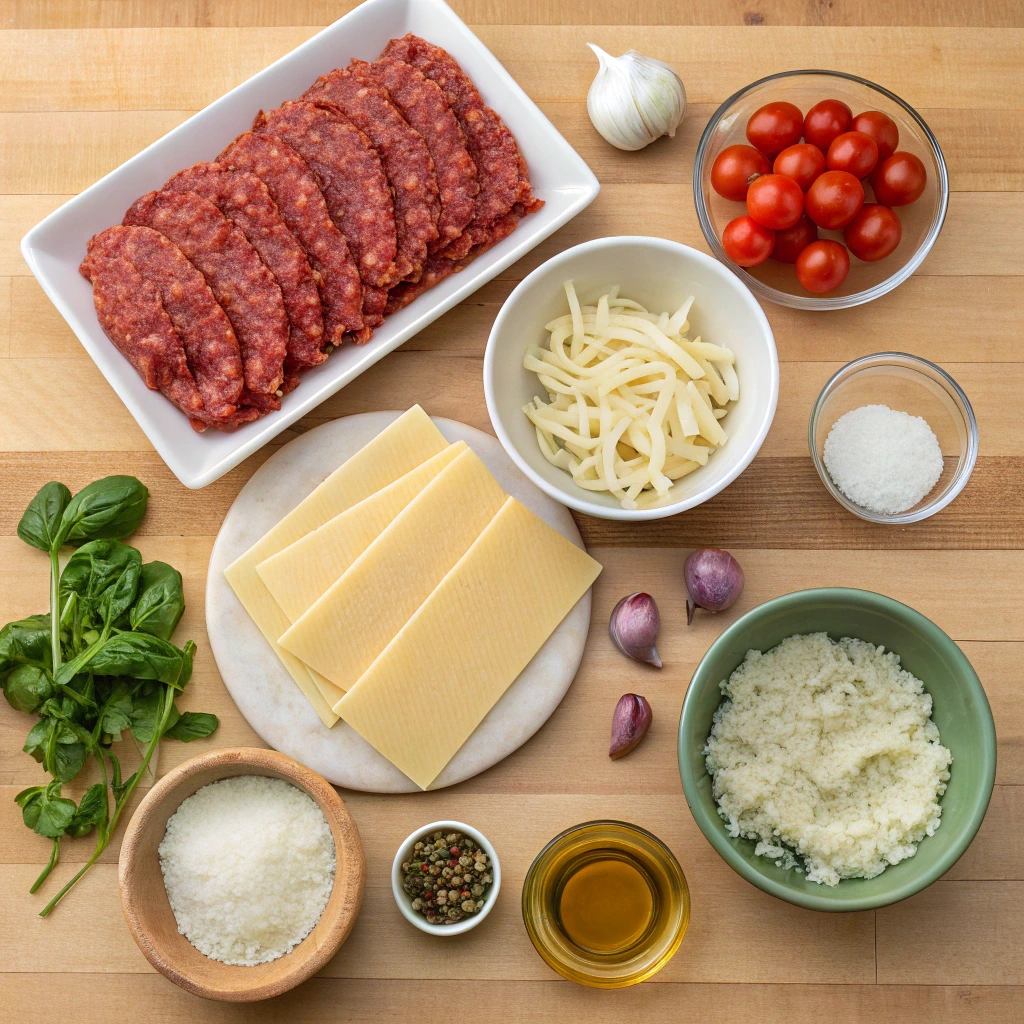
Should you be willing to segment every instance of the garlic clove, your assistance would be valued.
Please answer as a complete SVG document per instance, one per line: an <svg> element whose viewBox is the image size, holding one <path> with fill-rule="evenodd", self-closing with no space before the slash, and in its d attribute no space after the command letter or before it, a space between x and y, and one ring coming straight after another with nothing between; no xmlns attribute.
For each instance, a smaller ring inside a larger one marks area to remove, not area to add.
<svg viewBox="0 0 1024 1024"><path fill-rule="evenodd" d="M642 740L652 724L653 714L649 702L642 696L628 692L619 699L613 714L609 757L613 759L620 758L634 749Z"/></svg>
<svg viewBox="0 0 1024 1024"><path fill-rule="evenodd" d="M587 43L598 58L599 68L587 96L588 112L597 131L613 146L626 151L637 151L664 135L673 136L685 113L686 97L682 81L669 65L631 50L619 57L613 57L594 44Z"/></svg>
<svg viewBox="0 0 1024 1024"><path fill-rule="evenodd" d="M660 615L653 597L645 593L634 593L620 600L612 611L609 621L609 631L612 641L620 651L629 657L662 668L662 661L655 645L660 627Z"/></svg>

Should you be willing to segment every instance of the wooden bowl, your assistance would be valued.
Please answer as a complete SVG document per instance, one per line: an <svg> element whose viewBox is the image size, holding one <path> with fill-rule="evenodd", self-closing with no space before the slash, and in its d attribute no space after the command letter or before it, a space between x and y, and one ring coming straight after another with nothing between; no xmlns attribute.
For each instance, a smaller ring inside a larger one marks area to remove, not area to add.
<svg viewBox="0 0 1024 1024"><path fill-rule="evenodd" d="M236 1002L260 1000L280 995L312 976L332 958L349 935L359 911L365 883L365 863L357 828L341 797L327 781L295 761L275 751L255 748L227 748L204 754L182 764L156 783L140 804L127 829L120 852L119 877L123 912L130 932L151 965L184 990L206 998ZM166 894L157 852L169 819L185 799L210 782L239 775L260 775L289 781L310 795L322 810L334 836L337 866L333 890L322 916L310 934L289 953L273 961L255 966L232 966L206 957L180 934Z"/></svg>

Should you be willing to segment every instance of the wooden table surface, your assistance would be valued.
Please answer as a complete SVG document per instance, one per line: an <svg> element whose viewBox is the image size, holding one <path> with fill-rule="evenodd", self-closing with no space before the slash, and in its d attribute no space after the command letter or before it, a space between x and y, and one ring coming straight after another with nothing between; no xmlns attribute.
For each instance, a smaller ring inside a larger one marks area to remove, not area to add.
<svg viewBox="0 0 1024 1024"><path fill-rule="evenodd" d="M945 148L952 190L945 230L919 272L899 290L868 306L824 316L767 306L782 364L779 414L759 456L739 481L702 508L660 523L633 525L579 519L584 538L606 570L597 583L589 648L572 690L545 728L519 752L467 784L435 794L387 798L345 793L365 843L369 876L362 914L349 942L320 975L287 996L253 1008L208 1003L184 994L151 970L123 924L117 892L117 843L49 920L36 916L44 900L26 891L48 856L48 843L24 829L12 796L43 776L21 747L29 720L0 702L0 1014L4 1020L295 1021L731 1021L743 1019L1018 1022L1024 1019L1024 715L1020 694L1024 646L1024 434L1021 430L1024 178L1024 7L1016 0L664 0L627 4L613 0L455 0L454 6L595 170L602 194L583 215L223 479L197 493L176 482L31 276L17 248L24 232L63 201L353 6L330 0L0 0L0 623L47 607L47 560L15 538L17 519L38 486L56 477L74 489L111 471L136 473L151 489L150 511L136 540L146 558L165 558L184 572L189 606L177 636L198 641L196 672L184 705L217 712L221 729L208 742L163 745L161 771L212 745L260 743L228 698L212 659L204 628L203 586L212 541L235 493L270 453L301 431L344 414L413 405L489 430L480 373L487 332L502 301L527 272L568 245L608 234L657 234L706 249L692 206L691 171L696 141L715 106L742 85L779 69L823 66L861 74L894 90L922 113ZM952 634L979 672L993 707L999 739L997 783L985 823L969 851L943 879L904 903L873 912L826 916L767 897L733 873L699 833L683 801L673 745L686 682L711 641L736 615L777 594L820 585L862 586L908 602ZM835 368L857 356L894 347L941 363L963 385L977 413L982 447L973 479L953 505L924 524L899 529L870 526L841 511L817 480L805 446L810 403ZM677 854L692 887L693 918L680 952L660 975L636 989L604 994L561 981L538 959L520 922L519 893L528 864L545 841L565 826L598 816L630 819L661 836ZM388 872L396 844L418 825L442 817L466 818L488 833L500 852L506 878L499 904L480 930L442 943L414 931L393 907ZM612 150L592 131L583 100L596 67L587 40L617 54L631 47L671 62L686 83L690 105L678 136L633 155ZM680 566L693 545L727 545L746 568L747 590L731 612L685 624ZM605 626L615 600L640 588L655 594L663 613L661 673L629 662L612 650ZM622 762L606 757L611 709L629 689L649 697L656 721L644 745ZM68 842L56 877L66 879L93 842Z"/></svg>

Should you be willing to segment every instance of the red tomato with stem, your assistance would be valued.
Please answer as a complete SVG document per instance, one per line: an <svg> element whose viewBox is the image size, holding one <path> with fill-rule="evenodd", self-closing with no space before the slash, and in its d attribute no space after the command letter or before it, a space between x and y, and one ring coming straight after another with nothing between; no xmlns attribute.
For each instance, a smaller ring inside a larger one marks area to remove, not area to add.
<svg viewBox="0 0 1024 1024"><path fill-rule="evenodd" d="M800 253L810 244L818 238L817 229L813 222L804 214L797 223L790 228L776 232L774 246L771 253L771 258L778 262L791 264L795 263Z"/></svg>
<svg viewBox="0 0 1024 1024"><path fill-rule="evenodd" d="M829 292L839 286L847 277L850 264L849 256L845 247L840 243L829 240L818 240L807 246L798 256L796 262L796 272L799 282L806 290L817 293Z"/></svg>
<svg viewBox="0 0 1024 1024"><path fill-rule="evenodd" d="M852 118L852 112L848 106L840 100L826 99L816 104L808 111L803 124L803 135L807 143L817 146L822 152L826 152L834 139L850 129Z"/></svg>
<svg viewBox="0 0 1024 1024"><path fill-rule="evenodd" d="M746 129L746 135L749 142L768 157L773 157L787 147L799 142L803 131L803 116L798 108L791 103L782 101L769 103L755 111L748 121Z"/></svg>
<svg viewBox="0 0 1024 1024"><path fill-rule="evenodd" d="M839 229L850 223L864 204L864 190L860 181L847 171L829 170L818 177L809 189L805 198L805 208L808 215L818 226L827 229Z"/></svg>
<svg viewBox="0 0 1024 1024"><path fill-rule="evenodd" d="M829 147L826 158L829 169L846 171L861 179L867 177L874 169L878 161L878 148L873 138L864 133L851 131L838 136Z"/></svg>
<svg viewBox="0 0 1024 1024"><path fill-rule="evenodd" d="M883 161L893 154L898 146L899 138L898 128L893 120L880 111L866 111L856 116L850 126L851 130L861 132L871 137L876 143L878 149L879 161Z"/></svg>
<svg viewBox="0 0 1024 1024"><path fill-rule="evenodd" d="M776 156L773 167L773 172L793 179L800 187L805 193L812 183L827 168L824 156L816 146L806 143L799 143L788 147Z"/></svg>
<svg viewBox="0 0 1024 1024"><path fill-rule="evenodd" d="M739 144L726 147L716 158L712 166L710 177L712 187L722 197L730 200L741 201L745 200L748 187L757 177L770 173L771 168L767 159L761 152L751 146Z"/></svg>
<svg viewBox="0 0 1024 1024"><path fill-rule="evenodd" d="M908 152L898 151L881 163L871 175L870 180L878 202L887 206L899 206L911 204L920 197L924 190L927 178L925 167L919 158Z"/></svg>
<svg viewBox="0 0 1024 1024"><path fill-rule="evenodd" d="M804 197L799 185L792 179L783 175L773 173L759 178L748 188L747 199L748 214L758 223L767 228L774 230L782 230L793 226L799 219L803 211Z"/></svg>
<svg viewBox="0 0 1024 1024"><path fill-rule="evenodd" d="M899 217L888 207L878 204L866 204L850 223L845 228L843 233L846 244L854 255L865 262L874 262L889 256L897 247L901 239L902 229Z"/></svg>
<svg viewBox="0 0 1024 1024"><path fill-rule="evenodd" d="M752 267L764 262L770 255L774 244L775 232L760 225L749 216L741 216L731 221L723 231L722 242L728 256L739 265L745 267Z"/></svg>

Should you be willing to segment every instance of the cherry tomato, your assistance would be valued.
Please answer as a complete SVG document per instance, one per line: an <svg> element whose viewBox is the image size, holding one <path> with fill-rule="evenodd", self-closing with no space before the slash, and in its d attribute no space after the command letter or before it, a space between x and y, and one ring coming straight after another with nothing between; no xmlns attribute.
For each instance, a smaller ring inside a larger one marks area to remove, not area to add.
<svg viewBox="0 0 1024 1024"><path fill-rule="evenodd" d="M882 112L876 111L866 111L856 116L850 126L851 130L861 132L873 138L878 148L879 160L883 161L893 154L899 143L899 131L894 121Z"/></svg>
<svg viewBox="0 0 1024 1024"><path fill-rule="evenodd" d="M723 231L722 240L726 252L733 261L744 267L753 267L765 261L771 253L775 237L775 232L760 225L749 216L741 216L731 221Z"/></svg>
<svg viewBox="0 0 1024 1024"><path fill-rule="evenodd" d="M806 141L826 152L834 139L850 129L852 118L852 112L846 104L838 100L828 99L815 104L807 113L803 126L803 134Z"/></svg>
<svg viewBox="0 0 1024 1024"><path fill-rule="evenodd" d="M748 189L747 198L747 209L750 216L764 227L774 230L782 230L793 226L799 219L803 211L804 197L799 185L792 179L783 175L775 173L759 177Z"/></svg>
<svg viewBox="0 0 1024 1024"><path fill-rule="evenodd" d="M874 139L867 134L855 131L849 131L837 137L829 147L826 158L829 169L847 171L859 179L867 177L874 169L878 161L878 149Z"/></svg>
<svg viewBox="0 0 1024 1024"><path fill-rule="evenodd" d="M805 198L805 210L814 223L825 229L833 229L842 228L854 218L864 204L864 190L859 180L847 171L829 170L819 176L811 186Z"/></svg>
<svg viewBox="0 0 1024 1024"><path fill-rule="evenodd" d="M891 254L897 247L901 239L902 229L899 217L888 207L878 204L866 204L856 216L845 228L843 233L846 244L854 255L863 261L872 262L880 260Z"/></svg>
<svg viewBox="0 0 1024 1024"><path fill-rule="evenodd" d="M797 223L790 228L776 232L775 242L771 254L772 259L779 262L791 264L795 263L798 256L809 244L817 239L817 229L813 222L804 214Z"/></svg>
<svg viewBox="0 0 1024 1024"><path fill-rule="evenodd" d="M829 240L818 240L810 244L801 252L796 261L796 274L801 285L808 291L819 293L828 292L839 286L846 278L849 271L850 261L846 248L840 243Z"/></svg>
<svg viewBox="0 0 1024 1024"><path fill-rule="evenodd" d="M825 158L817 147L807 143L798 143L783 150L775 159L773 167L774 173L784 175L794 180L800 187L805 193L816 177L826 170Z"/></svg>
<svg viewBox="0 0 1024 1024"><path fill-rule="evenodd" d="M870 180L878 202L890 207L907 205L917 200L924 191L927 177L925 167L919 158L908 152L898 151L881 163L872 174Z"/></svg>
<svg viewBox="0 0 1024 1024"><path fill-rule="evenodd" d="M756 177L770 173L771 168L765 156L755 148L745 145L731 145L722 150L713 163L710 176L712 186L716 192L724 198L742 202L746 197L748 186Z"/></svg>
<svg viewBox="0 0 1024 1024"><path fill-rule="evenodd" d="M751 144L767 156L773 157L787 147L799 142L803 131L803 118L799 108L789 102L772 102L758 109L750 118L747 124L746 135Z"/></svg>

